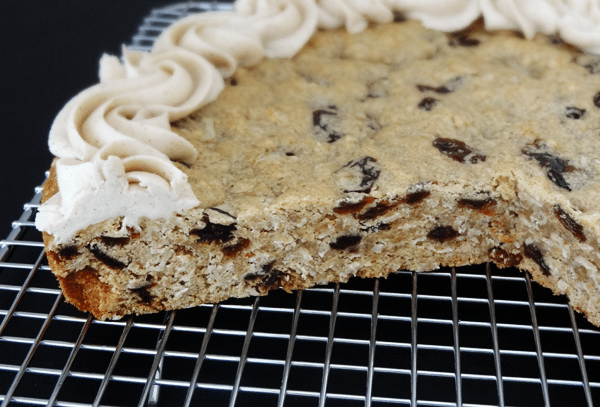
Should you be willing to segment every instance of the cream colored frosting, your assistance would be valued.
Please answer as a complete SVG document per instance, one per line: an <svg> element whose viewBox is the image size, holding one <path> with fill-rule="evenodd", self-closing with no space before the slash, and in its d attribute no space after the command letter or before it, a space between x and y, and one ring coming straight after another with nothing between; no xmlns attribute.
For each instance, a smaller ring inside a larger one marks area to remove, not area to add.
<svg viewBox="0 0 600 407"><path fill-rule="evenodd" d="M319 10L314 0L254 1L239 1L234 12L202 13L185 18L177 22L157 39L153 51L158 52L175 48L184 48L202 56L212 63L225 78L233 74L238 64L242 66L253 66L264 57L275 58L289 58L295 55L314 33L317 27Z"/></svg>
<svg viewBox="0 0 600 407"><path fill-rule="evenodd" d="M81 229L107 219L124 217L123 227L136 227L139 217L166 218L202 204L194 195L185 175L171 161L180 161L191 165L198 153L190 143L171 131L170 123L186 116L215 99L224 87L223 79L232 75L238 65L251 67L264 57L289 59L299 51L318 28L331 29L344 26L350 32L360 32L371 22L383 24L392 21L395 10L404 13L407 17L420 19L426 27L446 31L455 31L466 27L483 14L488 29L507 28L521 30L528 38L539 32L547 34L558 33L566 40L588 52L600 54L600 1L594 0L316 0L239 0L234 11L201 13L178 21L161 35L150 53L123 51L123 63L117 57L103 56L100 62L100 83L82 92L65 105L52 124L49 140L50 150L56 157L57 180L60 192L41 206L35 223L38 229L52 234L58 243L65 243Z"/></svg>
<svg viewBox="0 0 600 407"><path fill-rule="evenodd" d="M187 181L187 176L163 159L151 156L137 155L122 159L116 156L110 156L103 160L96 160L85 162L72 158L63 158L59 160L56 167L58 180L69 183L69 187L62 190L47 201L42 207L36 219L36 226L42 230L50 231L58 242L64 242L83 228L107 219L123 217L122 225L124 234L127 227L137 228L139 217L144 216L151 218L163 218L193 207L199 204Z"/></svg>
<svg viewBox="0 0 600 407"><path fill-rule="evenodd" d="M551 34L559 34L563 40L572 44L589 53L600 54L600 1L594 0L481 0L481 8L487 29L512 29L520 31L528 38L532 38L536 33Z"/></svg>
<svg viewBox="0 0 600 407"><path fill-rule="evenodd" d="M188 115L203 105L215 99L223 87L223 80L215 68L202 57L182 49L174 49L167 52L147 54L125 51L123 65L114 57L104 56L101 61L100 83L82 92L70 101L57 116L50 131L49 148L60 159L56 162L57 178L60 192L42 206L36 220L37 227L52 234L60 242L65 241L79 230L99 221L124 216L123 227L136 227L139 218L143 216L154 218L169 217L199 204L184 174L173 165L171 160L193 163L198 153L191 144L171 131L170 123Z"/></svg>

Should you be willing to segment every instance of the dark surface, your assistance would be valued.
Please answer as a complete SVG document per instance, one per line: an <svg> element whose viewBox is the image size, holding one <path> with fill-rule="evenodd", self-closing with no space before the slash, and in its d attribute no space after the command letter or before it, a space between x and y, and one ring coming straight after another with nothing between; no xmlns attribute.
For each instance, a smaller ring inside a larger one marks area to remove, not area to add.
<svg viewBox="0 0 600 407"><path fill-rule="evenodd" d="M23 205L32 198L34 187L42 183L52 158L47 147L47 135L54 117L65 103L80 91L97 82L98 60L103 53L121 55L121 45L130 41L143 19L154 8L174 3L168 0L129 0L125 1L107 0L82 1L76 0L44 1L1 0L0 5L0 98L0 239L5 238L11 229L11 222L21 216Z"/></svg>

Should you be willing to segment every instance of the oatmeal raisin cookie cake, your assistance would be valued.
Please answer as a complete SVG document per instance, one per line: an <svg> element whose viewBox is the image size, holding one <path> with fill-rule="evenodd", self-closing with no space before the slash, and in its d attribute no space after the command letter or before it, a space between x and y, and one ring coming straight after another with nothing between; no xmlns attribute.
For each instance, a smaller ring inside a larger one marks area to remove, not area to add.
<svg viewBox="0 0 600 407"><path fill-rule="evenodd" d="M387 8L386 20L366 13L343 29L326 19L337 15L328 8L304 1L290 2L274 11L248 10L249 2L239 4L236 12L184 19L163 35L150 55L128 53L124 64L110 58L103 59L102 83L76 97L56 119L50 144L57 157L44 190L44 200L37 223L43 232L49 263L69 302L101 319L188 307L238 297L262 295L273 289L294 290L359 277L383 277L402 269L421 271L492 261L501 268L517 266L556 294L565 294L572 306L600 327L600 59L587 48L587 53L553 35L522 35L513 30L484 29L486 15L464 29L432 30L429 19L408 10ZM290 54L290 44L263 34L264 49L256 51L248 31L267 18L276 21L292 7L305 18L283 37L299 49ZM235 26L230 42L220 49L198 39L199 24L207 37L223 35L221 26ZM157 94L160 101L145 103Z"/></svg>

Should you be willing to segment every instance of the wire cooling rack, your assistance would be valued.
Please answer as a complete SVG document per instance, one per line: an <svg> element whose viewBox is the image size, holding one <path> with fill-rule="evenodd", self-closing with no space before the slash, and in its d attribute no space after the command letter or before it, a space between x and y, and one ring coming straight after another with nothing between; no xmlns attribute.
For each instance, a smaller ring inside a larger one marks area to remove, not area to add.
<svg viewBox="0 0 600 407"><path fill-rule="evenodd" d="M335 284L289 294L278 290L265 297L227 301L220 304L111 321L98 321L66 304L44 257L41 235L32 224L42 195L39 187L0 248L0 405L113 406L384 406L590 406L600 403L600 331L571 309L563 297L555 297L515 269L499 270L490 264L421 274L402 271L386 279L354 279L346 284ZM192 12L231 7L216 3L187 3L156 10L146 19L133 40L132 48L147 50L158 33L175 20Z"/></svg>

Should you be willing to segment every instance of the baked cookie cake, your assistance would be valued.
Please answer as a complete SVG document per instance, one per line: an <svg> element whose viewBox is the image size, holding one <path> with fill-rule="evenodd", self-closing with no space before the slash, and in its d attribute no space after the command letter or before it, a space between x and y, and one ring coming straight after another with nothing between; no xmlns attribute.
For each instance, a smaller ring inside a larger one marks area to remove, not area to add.
<svg viewBox="0 0 600 407"><path fill-rule="evenodd" d="M101 319L189 307L236 297L262 295L273 289L295 290L359 277L384 277L401 269L428 271L441 267L493 262L500 267L519 267L556 294L565 294L572 306L600 327L600 56L600 20L579 38L561 24L540 33L499 21L502 10L479 5L439 18L398 4L365 11L309 1L272 2L268 3L238 2L236 11L204 14L181 20L163 34L150 54L125 51L123 62L108 56L101 60L101 83L77 95L55 119L49 145L56 156L36 223L43 232L49 263L69 302ZM557 21L567 21L557 10Z"/></svg>

